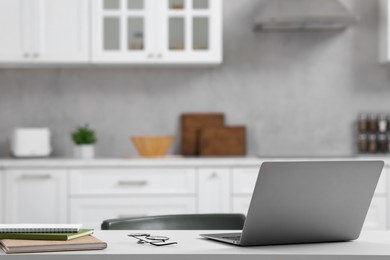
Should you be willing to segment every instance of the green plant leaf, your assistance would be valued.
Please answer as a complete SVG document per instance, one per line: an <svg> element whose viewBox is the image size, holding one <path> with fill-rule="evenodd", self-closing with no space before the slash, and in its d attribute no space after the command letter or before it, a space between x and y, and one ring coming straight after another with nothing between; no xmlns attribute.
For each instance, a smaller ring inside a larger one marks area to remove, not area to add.
<svg viewBox="0 0 390 260"><path fill-rule="evenodd" d="M78 127L75 131L71 133L71 137L74 143L78 145L93 144L95 144L97 141L96 135L94 130L90 129L88 124L86 124L86 125Z"/></svg>

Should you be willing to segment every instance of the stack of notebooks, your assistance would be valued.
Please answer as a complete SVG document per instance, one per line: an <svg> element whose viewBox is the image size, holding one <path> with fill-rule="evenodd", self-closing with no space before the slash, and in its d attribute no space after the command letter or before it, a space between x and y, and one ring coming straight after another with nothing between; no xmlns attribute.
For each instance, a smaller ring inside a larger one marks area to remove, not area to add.
<svg viewBox="0 0 390 260"><path fill-rule="evenodd" d="M30 224L25 225L17 224L7 224L5 225L0 225L0 246L6 254L21 253L46 252L65 251L94 250L105 249L107 244L91 235L94 231L91 229L81 229L81 225L52 225Z"/></svg>

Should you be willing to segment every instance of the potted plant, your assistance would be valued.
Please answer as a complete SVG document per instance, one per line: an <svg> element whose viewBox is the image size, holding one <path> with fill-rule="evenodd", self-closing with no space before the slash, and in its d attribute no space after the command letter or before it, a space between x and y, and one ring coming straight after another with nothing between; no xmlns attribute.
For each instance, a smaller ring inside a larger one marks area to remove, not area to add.
<svg viewBox="0 0 390 260"><path fill-rule="evenodd" d="M71 135L73 141L75 145L74 150L75 157L78 158L89 159L94 158L95 151L95 147L94 145L97 141L94 130L90 129L88 123L84 126L78 127Z"/></svg>

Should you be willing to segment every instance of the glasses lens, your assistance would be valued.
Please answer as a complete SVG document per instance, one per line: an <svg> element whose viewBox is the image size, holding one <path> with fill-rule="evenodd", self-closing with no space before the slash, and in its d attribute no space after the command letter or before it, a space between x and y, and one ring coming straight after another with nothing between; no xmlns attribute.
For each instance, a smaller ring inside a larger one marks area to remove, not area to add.
<svg viewBox="0 0 390 260"><path fill-rule="evenodd" d="M164 246L177 244L177 242L163 242L160 241L156 242L151 242L149 243L155 246Z"/></svg>
<svg viewBox="0 0 390 260"><path fill-rule="evenodd" d="M128 234L128 236L135 237L139 236L143 236L147 237L151 235L150 234L140 233L130 233L132 234Z"/></svg>
<svg viewBox="0 0 390 260"><path fill-rule="evenodd" d="M160 240L162 241L169 240L169 237L163 236L147 236L146 239L151 240Z"/></svg>

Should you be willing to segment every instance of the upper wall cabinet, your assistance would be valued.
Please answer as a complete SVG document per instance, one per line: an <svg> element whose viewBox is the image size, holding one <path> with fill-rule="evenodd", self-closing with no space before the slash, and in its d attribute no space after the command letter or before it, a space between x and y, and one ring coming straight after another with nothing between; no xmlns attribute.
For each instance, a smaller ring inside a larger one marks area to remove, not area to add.
<svg viewBox="0 0 390 260"><path fill-rule="evenodd" d="M92 63L161 64L218 64L222 62L222 0L93 0L92 5Z"/></svg>
<svg viewBox="0 0 390 260"><path fill-rule="evenodd" d="M390 62L390 1L388 0L381 0L380 3L380 61L386 63Z"/></svg>
<svg viewBox="0 0 390 260"><path fill-rule="evenodd" d="M0 0L0 30L2 33L0 44L0 63L76 63L89 61L89 0Z"/></svg>

